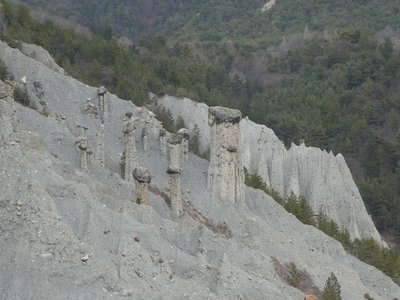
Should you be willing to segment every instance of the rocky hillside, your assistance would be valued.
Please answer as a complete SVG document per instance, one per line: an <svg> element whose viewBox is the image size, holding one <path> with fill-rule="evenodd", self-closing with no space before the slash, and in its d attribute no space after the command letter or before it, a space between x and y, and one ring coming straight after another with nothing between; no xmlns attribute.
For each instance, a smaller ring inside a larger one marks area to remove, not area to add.
<svg viewBox="0 0 400 300"><path fill-rule="evenodd" d="M282 195L293 193L305 196L316 214L321 211L339 224L341 228L346 229L352 238L367 238L371 237L380 242L380 236L367 212L357 187L342 155L335 155L331 152L327 152L314 147L307 147L303 144L298 146L293 144L287 151L284 144L279 140L271 129L253 122L246 118L240 123L242 149L241 158L244 166L250 173L260 175L268 186L272 186ZM203 152L209 147L210 136L207 121L208 109L206 105L197 103L188 99L180 99L169 96L165 96L158 99L159 103L172 112L175 118L182 118L191 130L196 126L200 129L201 145Z"/></svg>
<svg viewBox="0 0 400 300"><path fill-rule="evenodd" d="M122 100L102 89L88 86L20 52L0 42L0 56L18 83L7 82L0 87L0 252L0 293L3 299L180 299L266 299L302 299L305 292L319 295L332 271L340 282L343 299L361 299L366 292L375 299L392 299L400 295L400 288L389 278L374 268L347 254L339 243L311 226L302 224L267 195L237 182L243 190L243 196L231 202L210 196L207 186L208 162L190 153L186 160L176 153L176 136L166 133L169 152L167 157L161 125L146 108L140 109L130 102ZM123 170L132 162L148 169L151 175L151 183L136 174L136 183L124 179ZM302 275L302 291L287 284L287 266L294 266ZM13 102L14 89L27 89L30 108ZM221 125L219 133L224 138L224 128L237 121L215 114L211 126ZM236 157L237 149L229 147L226 155ZM173 210L180 197L181 210ZM45 51L36 57L47 57ZM137 125L130 129L130 120ZM182 189L176 189L178 181Z"/></svg>
<svg viewBox="0 0 400 300"><path fill-rule="evenodd" d="M153 14L167 16L173 11L178 19L184 16L183 10L193 13L193 5L204 10L207 22L180 23L174 18L178 25L171 31L182 38L182 43L175 38L170 39L164 31L171 27L161 17L162 28L152 35L138 39L128 47L119 45L120 40L112 39L110 27L91 28L100 35L80 35L71 30L61 28L48 21L38 22L31 18L27 7L11 5L8 0L3 0L0 35L11 45L23 49L19 40L40 45L49 51L68 74L90 85L103 85L121 98L130 99L141 105L148 101L148 92L186 97L211 105L221 105L239 109L256 122L271 127L287 148L305 138L307 145L343 154L355 178L368 210L380 232L394 241L400 236L400 206L399 137L400 111L398 107L400 71L399 36L396 32L398 1L388 2L383 6L377 1L329 2L279 1L266 13L255 7L266 3L213 1L205 9L204 2L187 2L176 8L177 1L145 1L152 9L147 10ZM112 4L129 11L129 4L124 2L91 2L79 3L71 0L68 4L51 1L52 7L61 13L69 7L82 6L89 16L83 19L109 20L107 14L113 14ZM284 39L279 46L271 47L277 39ZM322 20L332 26L316 26ZM251 23L260 16L262 24ZM146 3L139 1L136 10ZM389 23L393 27L380 30ZM257 18L251 18L255 10ZM130 26L122 21L119 25ZM151 29L159 28L153 23ZM284 29L276 31L276 26ZM163 32L167 37L158 35Z"/></svg>

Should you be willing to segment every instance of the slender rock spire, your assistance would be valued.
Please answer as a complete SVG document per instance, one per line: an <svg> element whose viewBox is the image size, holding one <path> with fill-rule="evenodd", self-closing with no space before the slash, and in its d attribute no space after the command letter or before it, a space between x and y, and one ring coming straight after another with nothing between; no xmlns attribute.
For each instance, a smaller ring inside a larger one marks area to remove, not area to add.
<svg viewBox="0 0 400 300"><path fill-rule="evenodd" d="M96 134L96 150L95 161L96 159L98 165L104 168L105 166L105 135L104 124L100 124L100 125Z"/></svg>
<svg viewBox="0 0 400 300"><path fill-rule="evenodd" d="M98 93L98 95L99 105L98 103L100 114L101 122L104 123L105 116L107 105L106 98L105 96L107 92L106 88L104 86L100 86L97 93Z"/></svg>
<svg viewBox="0 0 400 300"><path fill-rule="evenodd" d="M13 125L14 113L14 106L13 102L14 102L13 96L14 88L14 82L7 81L2 85L0 87L0 146L6 144L13 138L15 129Z"/></svg>
<svg viewBox="0 0 400 300"><path fill-rule="evenodd" d="M168 141L169 155L169 166L167 172L169 175L169 184L172 216L174 220L178 218L183 214L182 202L181 181L182 168L181 170L181 153L182 141L183 139L181 135L177 135L173 134Z"/></svg>
<svg viewBox="0 0 400 300"><path fill-rule="evenodd" d="M160 128L159 135L160 151L160 155L164 157L166 156L167 149L166 142L166 129L162 128Z"/></svg>
<svg viewBox="0 0 400 300"><path fill-rule="evenodd" d="M146 155L148 154L149 149L148 132L148 125L149 121L147 120L145 120L144 126L142 130L142 135L143 149Z"/></svg>
<svg viewBox="0 0 400 300"><path fill-rule="evenodd" d="M88 149L88 136L87 132L88 128L82 125L78 125L81 129L81 134L79 143L78 147L80 151L80 165L82 172L87 172L88 170L88 162L89 158Z"/></svg>
<svg viewBox="0 0 400 300"><path fill-rule="evenodd" d="M129 181L133 181L132 175L132 171L138 166L136 146L136 133L135 135L136 123L135 125L136 119L132 118L132 112L127 112L123 127L124 140L125 146L124 152L124 156L123 161L124 159L125 180Z"/></svg>
<svg viewBox="0 0 400 300"><path fill-rule="evenodd" d="M234 203L244 198L244 176L240 153L240 127L239 123L241 119L241 111L222 107L209 107L210 142L210 161L208 173L208 188L213 198Z"/></svg>

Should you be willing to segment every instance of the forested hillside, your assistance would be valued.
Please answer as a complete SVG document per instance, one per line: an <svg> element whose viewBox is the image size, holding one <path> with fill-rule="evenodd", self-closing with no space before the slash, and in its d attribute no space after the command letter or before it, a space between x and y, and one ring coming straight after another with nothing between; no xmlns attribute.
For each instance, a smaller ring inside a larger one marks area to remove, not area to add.
<svg viewBox="0 0 400 300"><path fill-rule="evenodd" d="M61 29L50 22L42 24L30 18L28 10L22 6L14 7L4 0L2 38L17 47L20 40L39 44L46 48L69 73L87 83L95 85L104 84L115 93L138 104L145 103L148 91L185 96L213 105L217 104L239 108L254 121L269 125L287 145L304 138L307 145L343 153L349 163L368 208L379 230L400 235L400 55L396 47L400 2L389 0L383 4L379 1L280 1L269 11L261 13L264 1L71 1L52 1L26 0L32 6L65 16L74 16L97 33L90 37L77 35L73 30ZM125 34L134 40L134 46L123 47L110 37L113 34Z"/></svg>
<svg viewBox="0 0 400 300"><path fill-rule="evenodd" d="M346 28L366 29L370 32L374 32L387 26L399 27L397 20L400 9L400 3L395 0L388 0L384 2L377 0L354 0L350 1L312 0L278 0L272 10L264 12L260 11L267 0L248 0L244 1L232 0L183 1L171 0L120 0L116 1L104 0L69 1L55 0L24 0L19 2L27 3L36 9L40 8L55 14L67 17L76 17L83 25L101 28L111 27L116 35L126 35L135 39L144 34L159 34L183 38L198 39L202 41L218 41L224 38L234 39L238 42L255 46L272 40L276 41L282 38L281 34L295 33L303 30L306 25L311 30L340 30Z"/></svg>

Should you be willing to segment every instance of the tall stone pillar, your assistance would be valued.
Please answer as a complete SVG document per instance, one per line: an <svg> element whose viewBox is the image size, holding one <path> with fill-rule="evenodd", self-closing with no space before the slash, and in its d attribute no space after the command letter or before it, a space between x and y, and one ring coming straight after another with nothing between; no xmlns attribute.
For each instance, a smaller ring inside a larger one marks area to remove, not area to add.
<svg viewBox="0 0 400 300"><path fill-rule="evenodd" d="M142 204L146 202L147 201L148 187L151 181L151 175L148 169L142 167L138 167L133 170L132 175L135 181L136 198L135 201L138 204Z"/></svg>
<svg viewBox="0 0 400 300"><path fill-rule="evenodd" d="M244 198L244 176L243 167L241 162L240 149L240 127L239 123L242 116L239 110L232 109L221 107L209 107L209 114L210 136L210 161L208 173L208 188L213 198L234 203Z"/></svg>
<svg viewBox="0 0 400 300"><path fill-rule="evenodd" d="M148 154L149 149L148 132L148 120L145 120L144 126L142 130L142 136L143 148L146 155Z"/></svg>
<svg viewBox="0 0 400 300"><path fill-rule="evenodd" d="M81 131L81 135L78 147L80 151L80 165L82 172L87 172L88 170L88 162L89 158L88 149L88 139L87 130L88 128L82 125L80 125Z"/></svg>
<svg viewBox="0 0 400 300"><path fill-rule="evenodd" d="M102 124L101 123L96 134L96 153L95 158L97 162L98 165L104 168L105 166L105 134L104 125Z"/></svg>
<svg viewBox="0 0 400 300"><path fill-rule="evenodd" d="M172 135L168 141L169 155L169 166L167 172L169 175L169 182L170 196L172 216L175 219L179 218L183 213L182 203L181 180L182 169L181 168L181 150L183 137L179 135Z"/></svg>
<svg viewBox="0 0 400 300"><path fill-rule="evenodd" d="M106 99L105 95L107 92L106 88L104 86L100 86L97 93L98 93L98 97L99 105L98 103L100 114L101 122L104 123L104 120L107 107Z"/></svg>
<svg viewBox="0 0 400 300"><path fill-rule="evenodd" d="M160 155L162 156L166 156L166 129L162 128L160 128L159 135L160 151Z"/></svg>
<svg viewBox="0 0 400 300"><path fill-rule="evenodd" d="M14 101L13 97L14 87L14 83L7 81L2 85L0 87L0 146L7 144L13 137L14 135L13 121L14 117Z"/></svg>
<svg viewBox="0 0 400 300"><path fill-rule="evenodd" d="M123 127L124 141L125 145L124 152L124 170L125 170L124 174L125 180L129 181L133 181L132 172L138 165L137 159L136 144L136 136L135 132L136 126L135 124L136 120L132 118L132 112L126 113L126 118Z"/></svg>
<svg viewBox="0 0 400 300"><path fill-rule="evenodd" d="M188 160L189 144L190 135L188 129L184 128L183 128L179 130L177 134L181 136L182 136L182 152L183 160L186 162Z"/></svg>

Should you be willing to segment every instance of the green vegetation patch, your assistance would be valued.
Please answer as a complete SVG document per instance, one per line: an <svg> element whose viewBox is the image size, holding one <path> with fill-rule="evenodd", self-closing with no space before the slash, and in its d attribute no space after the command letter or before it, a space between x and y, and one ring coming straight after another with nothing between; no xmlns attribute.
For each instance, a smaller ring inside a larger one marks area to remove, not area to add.
<svg viewBox="0 0 400 300"><path fill-rule="evenodd" d="M337 223L329 218L321 212L315 215L305 198L301 196L299 197L292 193L288 196L283 197L272 187L268 187L259 175L252 175L245 171L245 184L253 188L261 190L272 197L275 201L283 206L287 211L295 216L305 224L312 225L322 231L326 234L340 242L348 253L356 257L366 263L374 266L393 279L398 284L400 284L400 254L397 250L389 248L385 248L381 246L372 238L359 240L360 239L351 240L349 233L345 230L342 230ZM296 282L295 272L291 272L294 274L291 281ZM342 299L340 298L326 298L329 299ZM327 295L331 295L330 291ZM331 279L332 283L335 280Z"/></svg>

